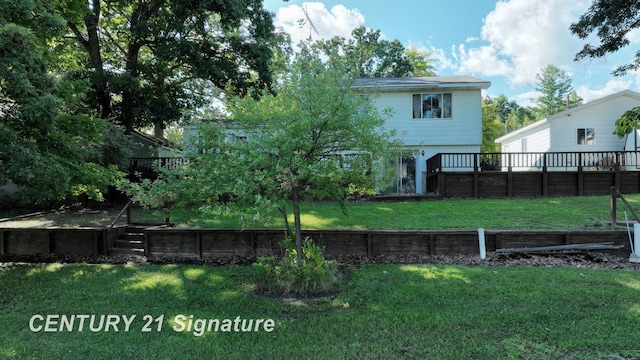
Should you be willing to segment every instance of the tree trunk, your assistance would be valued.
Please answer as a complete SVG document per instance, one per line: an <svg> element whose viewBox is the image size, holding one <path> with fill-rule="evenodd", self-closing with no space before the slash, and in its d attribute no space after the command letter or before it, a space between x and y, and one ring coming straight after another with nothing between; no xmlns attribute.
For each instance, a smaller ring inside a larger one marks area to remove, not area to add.
<svg viewBox="0 0 640 360"><path fill-rule="evenodd" d="M301 225L299 203L300 201L298 195L298 188L294 186L293 191L293 200L294 216L295 238L295 242L297 257L297 264L300 269L302 266L302 262L304 258L302 243Z"/></svg>
<svg viewBox="0 0 640 360"><path fill-rule="evenodd" d="M286 233L288 237L293 237L294 235L291 229L288 219L288 215L286 209L286 207L284 207L280 209L280 211L283 216L283 217L285 228Z"/></svg>
<svg viewBox="0 0 640 360"><path fill-rule="evenodd" d="M162 121L157 121L159 122L154 122L154 136L161 139L164 139L164 125Z"/></svg>
<svg viewBox="0 0 640 360"><path fill-rule="evenodd" d="M99 37L99 31L100 3L94 1L94 13L86 15L84 19L85 25L87 29L87 41L85 47L89 55L91 66L95 72L93 80L93 87L95 94L98 108L97 110L102 119L108 119L111 115L112 111L111 106L111 97L108 92L107 87L107 81L105 78L103 60L101 54L101 47Z"/></svg>
<svg viewBox="0 0 640 360"><path fill-rule="evenodd" d="M84 47L89 57L90 66L94 71L92 75L91 81L96 103L95 104L97 113L104 119L108 119L112 115L111 98L107 88L107 81L105 78L103 60L101 54L101 47L99 35L99 24L101 13L101 5L99 0L92 0L90 8L88 12L83 19L84 24L87 30L86 37L80 30L76 24L69 22L67 24L74 34L79 43Z"/></svg>

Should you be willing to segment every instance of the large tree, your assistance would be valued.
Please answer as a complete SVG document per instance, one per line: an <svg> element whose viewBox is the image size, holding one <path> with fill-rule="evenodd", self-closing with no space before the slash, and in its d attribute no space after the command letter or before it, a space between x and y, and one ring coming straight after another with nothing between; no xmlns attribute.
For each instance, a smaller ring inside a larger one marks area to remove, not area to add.
<svg viewBox="0 0 640 360"><path fill-rule="evenodd" d="M436 76L436 71L435 67L431 58L432 54L424 48L420 48L415 44L411 43L405 51L405 55L407 59L413 68L408 74L408 76L417 77Z"/></svg>
<svg viewBox="0 0 640 360"><path fill-rule="evenodd" d="M586 44L580 52L576 54L575 60L578 61L589 58L602 58L623 48L630 44L629 33L640 26L640 3L636 0L594 0L587 12L581 16L579 20L570 26L571 32L584 40L594 33L600 41L596 45ZM617 67L612 73L617 76L626 74L628 71L640 68L640 51L637 51L633 60L628 64Z"/></svg>
<svg viewBox="0 0 640 360"><path fill-rule="evenodd" d="M357 91L347 76L343 63L336 61L323 62L319 52L304 45L290 67L290 73L276 88L277 95L264 94L260 101L246 97L229 100L229 110L233 117L231 121L206 123L199 127L199 136L190 155L188 166L177 176L169 174L153 183L130 184L135 199L152 206L168 203L175 207L194 204L205 211L217 214L241 214L245 220L264 220L278 213L283 216L288 233L295 239L298 261L302 255L302 244L300 206L304 200L326 199L345 200L356 191L375 191L375 179L372 172L378 161L391 147L393 134L384 130L384 118L372 102L371 94ZM292 206L294 226L290 228L288 209Z"/></svg>
<svg viewBox="0 0 640 360"><path fill-rule="evenodd" d="M536 82L535 90L541 94L539 97L534 100L537 105L539 114L541 118L547 117L569 108L582 104L582 100L575 92L572 87L572 81L569 75L564 71L553 65L548 65L539 73L535 76Z"/></svg>
<svg viewBox="0 0 640 360"><path fill-rule="evenodd" d="M500 146L494 140L504 134L503 125L500 120L499 112L497 103L486 96L482 102L482 140L481 153L491 153L500 151Z"/></svg>
<svg viewBox="0 0 640 360"><path fill-rule="evenodd" d="M107 186L117 178L119 173L116 168L107 166L100 155L103 136L107 130L105 122L77 111L76 89L83 89L83 84L51 75L52 63L58 60L50 50L50 43L63 32L66 23L54 11L55 2L35 0L0 1L0 184L11 183L20 186L19 199L29 204L43 204L70 196L86 194L99 200Z"/></svg>
<svg viewBox="0 0 640 360"><path fill-rule="evenodd" d="M516 101L508 99L503 93L496 98L488 96L483 98L483 107L485 103L488 105L495 104L495 116L498 122L502 124L503 128L503 134L506 134L514 130L516 130L533 122L535 117L533 108L520 106ZM494 114L494 111L489 113Z"/></svg>
<svg viewBox="0 0 640 360"><path fill-rule="evenodd" d="M160 128L180 118L182 110L205 99L197 96L204 80L230 94L246 95L250 89L255 89L254 96L263 89L269 89L272 83L270 64L275 39L272 15L263 8L261 0L202 1L192 0L117 0L111 1L89 0L61 0L57 9L66 21L69 31L66 42L57 47L70 52L82 51L81 56L68 57L78 61L85 71L81 76L88 78L92 84L91 103L97 114L104 119L114 118L130 132L134 128L152 124Z"/></svg>
<svg viewBox="0 0 640 360"><path fill-rule="evenodd" d="M348 75L352 78L406 77L415 71L403 45L396 39L392 41L382 39L380 30L372 30L363 26L353 29L350 40L342 37L337 37L321 42L316 45L324 49L326 55L335 56L345 63Z"/></svg>

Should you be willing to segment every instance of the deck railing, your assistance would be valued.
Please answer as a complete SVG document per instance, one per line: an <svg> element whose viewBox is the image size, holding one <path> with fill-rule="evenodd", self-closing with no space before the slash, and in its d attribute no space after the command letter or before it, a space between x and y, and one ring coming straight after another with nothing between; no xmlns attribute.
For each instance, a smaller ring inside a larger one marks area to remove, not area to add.
<svg viewBox="0 0 640 360"><path fill-rule="evenodd" d="M184 166L188 161L188 159L180 157L148 157L146 158L130 158L130 164L129 169L130 173L135 173L148 174L155 173L157 168L161 168L178 169Z"/></svg>
<svg viewBox="0 0 640 360"><path fill-rule="evenodd" d="M594 151L592 152L558 152L508 153L439 153L427 160L427 175L450 171L471 171L475 172L484 171L560 171L570 171L601 170L605 171L622 170L640 170L640 151Z"/></svg>

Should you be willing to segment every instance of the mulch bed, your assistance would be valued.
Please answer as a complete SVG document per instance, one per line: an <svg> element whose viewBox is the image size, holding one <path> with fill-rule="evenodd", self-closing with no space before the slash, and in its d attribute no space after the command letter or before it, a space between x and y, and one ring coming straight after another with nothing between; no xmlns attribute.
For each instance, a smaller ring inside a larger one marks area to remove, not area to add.
<svg viewBox="0 0 640 360"><path fill-rule="evenodd" d="M342 256L331 259L337 261L340 266L359 266L369 264L434 264L476 266L526 266L549 267L568 267L619 269L640 270L640 264L628 262L628 259L604 253L591 251L584 251L580 252L551 252L543 254L517 253L506 253L489 252L484 260L477 255L435 256L383 255L370 257L364 256ZM66 255L52 254L50 255L0 255L0 263L76 263L99 264L184 264L218 266L227 265L235 265L246 266L254 262L256 258L250 257L207 258L151 257L132 255L105 256L101 255Z"/></svg>

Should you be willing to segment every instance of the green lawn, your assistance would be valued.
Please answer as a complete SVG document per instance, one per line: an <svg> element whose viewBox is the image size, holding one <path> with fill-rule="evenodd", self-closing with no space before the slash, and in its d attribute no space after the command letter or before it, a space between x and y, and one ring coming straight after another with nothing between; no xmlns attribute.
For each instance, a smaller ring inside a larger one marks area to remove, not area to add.
<svg viewBox="0 0 640 360"><path fill-rule="evenodd" d="M610 219L610 197L606 196L593 197L544 198L528 199L475 199L409 202L370 202L350 203L346 204L347 212L345 216L338 204L330 202L302 203L302 224L305 229L358 229L437 230L456 229L469 230L481 227L494 230L528 229L541 230L553 230L606 229ZM112 221L120 210L115 210L86 211L79 213L48 214L16 222L1 222L0 226L104 226ZM196 210L184 210L176 209L172 215L170 220L178 226L187 227L220 228L239 228L243 225L236 219L209 217L201 216ZM164 213L141 209L136 209L133 213L133 221L164 221ZM272 223L252 224L247 226L283 228L283 220L276 214ZM626 196L628 200L637 212L640 207L640 194ZM622 201L618 200L618 220L624 221L624 207Z"/></svg>
<svg viewBox="0 0 640 360"><path fill-rule="evenodd" d="M335 294L313 300L288 300L261 297L253 293L251 267L222 267L167 265L110 266L49 264L11 267L0 270L0 330L0 359L74 358L79 359L277 359L295 358L316 359L599 359L604 355L639 357L640 331L640 275L635 271L556 268L419 265L370 265L351 269ZM121 321L117 332L91 331L87 323L80 333L77 325L71 330L44 332L45 327L55 331L61 325L34 318L32 325L38 332L30 331L30 320L35 315L102 315L135 316L127 333ZM272 331L244 332L200 332L198 324L188 331L177 315L199 319L271 319L275 324ZM149 319L148 332L141 331Z"/></svg>

